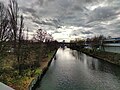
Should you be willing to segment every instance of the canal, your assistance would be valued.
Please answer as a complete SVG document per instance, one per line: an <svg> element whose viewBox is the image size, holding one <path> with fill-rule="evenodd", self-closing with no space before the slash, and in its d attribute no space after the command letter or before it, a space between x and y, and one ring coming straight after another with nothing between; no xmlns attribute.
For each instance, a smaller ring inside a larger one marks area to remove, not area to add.
<svg viewBox="0 0 120 90"><path fill-rule="evenodd" d="M53 59L53 60L47 72L40 83L36 90L120 90L120 67L117 66L101 60L96 59L79 52L75 50L72 50L68 48L65 48L64 50L61 48L59 48L56 54L56 60Z"/></svg>

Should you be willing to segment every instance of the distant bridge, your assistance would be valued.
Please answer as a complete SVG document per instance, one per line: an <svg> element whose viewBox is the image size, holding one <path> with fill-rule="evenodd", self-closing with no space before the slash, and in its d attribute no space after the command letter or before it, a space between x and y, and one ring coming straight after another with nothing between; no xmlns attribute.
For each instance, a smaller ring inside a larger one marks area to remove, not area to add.
<svg viewBox="0 0 120 90"><path fill-rule="evenodd" d="M86 46L89 46L87 45L79 45L75 43L72 43L62 42L57 43L60 45L58 46L63 46L61 47L66 46L70 48L76 49L80 48L78 49L83 48Z"/></svg>

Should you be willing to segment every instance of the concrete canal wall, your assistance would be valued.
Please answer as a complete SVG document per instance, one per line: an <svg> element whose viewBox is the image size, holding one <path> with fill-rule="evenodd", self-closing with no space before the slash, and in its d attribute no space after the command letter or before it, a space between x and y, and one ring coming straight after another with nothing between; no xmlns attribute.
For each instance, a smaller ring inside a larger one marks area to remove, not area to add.
<svg viewBox="0 0 120 90"><path fill-rule="evenodd" d="M39 83L42 79L49 67L52 61L56 54L57 50L55 52L47 64L47 66L42 69L42 73L38 76L35 77L30 84L28 88L28 90L35 90L35 89L38 85Z"/></svg>
<svg viewBox="0 0 120 90"><path fill-rule="evenodd" d="M95 51L88 49L81 49L78 51L80 51L88 55L99 59L104 60L109 62L120 66L120 54L118 53L107 52L101 51Z"/></svg>

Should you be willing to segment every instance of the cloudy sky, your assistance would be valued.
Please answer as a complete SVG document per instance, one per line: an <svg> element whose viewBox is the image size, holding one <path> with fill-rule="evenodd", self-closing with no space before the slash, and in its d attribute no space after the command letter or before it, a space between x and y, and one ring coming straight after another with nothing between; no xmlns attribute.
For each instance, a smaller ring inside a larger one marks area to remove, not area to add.
<svg viewBox="0 0 120 90"><path fill-rule="evenodd" d="M60 41L64 40L68 41L72 39L79 38L87 38L92 37L96 35L101 35L101 34L106 36L119 37L120 35L120 0L17 0L19 4L20 10L20 11L23 15L25 19L25 26L29 28L29 30L30 34L31 34L37 30L39 28L41 28L45 30L49 33L53 35L54 39L56 39ZM6 3L8 1L6 0L0 0L1 1Z"/></svg>

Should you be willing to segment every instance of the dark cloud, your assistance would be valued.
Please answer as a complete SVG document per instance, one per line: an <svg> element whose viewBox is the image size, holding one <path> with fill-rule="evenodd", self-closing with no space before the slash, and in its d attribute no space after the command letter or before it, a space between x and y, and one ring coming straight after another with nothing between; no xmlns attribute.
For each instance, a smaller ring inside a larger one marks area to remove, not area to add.
<svg viewBox="0 0 120 90"><path fill-rule="evenodd" d="M36 12L33 8L21 7L21 8L24 13L28 12L31 13L35 13Z"/></svg>
<svg viewBox="0 0 120 90"><path fill-rule="evenodd" d="M120 14L115 12L117 11L113 8L111 7L99 7L97 8L91 12L90 12L89 16L89 20L91 20L88 22L92 21L90 22L97 21L102 21L100 20L104 21L102 20L107 20L113 17L116 17L116 15Z"/></svg>
<svg viewBox="0 0 120 90"><path fill-rule="evenodd" d="M80 33L85 34L93 34L93 32L87 31L83 31Z"/></svg>
<svg viewBox="0 0 120 90"><path fill-rule="evenodd" d="M59 28L60 27L59 24L59 20L57 19L47 19L43 20L37 19L38 20L34 19L32 21L37 24L39 25L43 25L47 26L45 25L50 26L55 26L53 27Z"/></svg>
<svg viewBox="0 0 120 90"><path fill-rule="evenodd" d="M54 31L54 37L56 32L56 37L58 34L63 34L64 32L62 31L66 30L68 31L65 33L69 33L72 38L72 36L85 37L89 37L92 35L97 35L101 34L114 36L119 36L120 24L120 1L118 0L30 0L18 0L19 5L22 13L23 13L26 20L25 20L27 27L29 27L32 29L36 29L40 27L41 27L47 30L47 31L52 30ZM9 1L10 0L0 0L1 1L5 2L5 3ZM67 35L66 36L65 38L70 35L65 34ZM59 40L59 37L56 38ZM79 28L82 27L82 29ZM70 29L72 30L67 30ZM31 20L31 24L30 22ZM61 30L62 29L64 30ZM69 40L69 37L68 38Z"/></svg>
<svg viewBox="0 0 120 90"><path fill-rule="evenodd" d="M47 25L47 27L52 26L56 28L59 27L61 28L61 24L63 26L68 26L83 27L82 30L82 32L80 29L76 30L75 31L73 27L73 32L71 32L71 36L74 35L72 36L88 35L88 36L96 34L107 34L109 30L109 34L113 33L115 34L116 31L119 31L119 20L117 20L118 16L120 13L120 7L117 0L111 1L113 0L102 0L104 1L98 0L35 0L35 2L34 2L36 6L38 6L40 7L36 9L34 8L24 8L23 10L27 12L31 13L32 17L35 17L33 18L32 19L33 23L35 23L39 25ZM55 30L55 32L56 34L61 32L62 34L62 31ZM50 19L46 19L42 20L42 18L52 18ZM86 29L90 29L91 30L86 30ZM117 36L118 35L113 35L113 36ZM82 36L80 37L84 37L86 36ZM36 18L38 19L33 19Z"/></svg>

